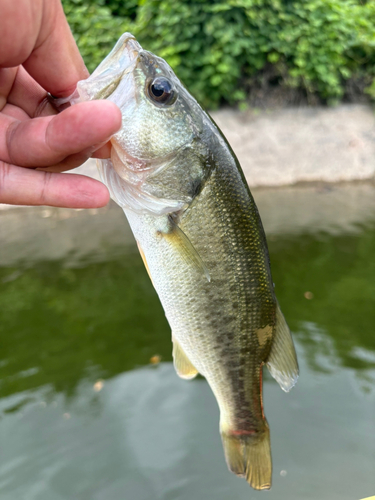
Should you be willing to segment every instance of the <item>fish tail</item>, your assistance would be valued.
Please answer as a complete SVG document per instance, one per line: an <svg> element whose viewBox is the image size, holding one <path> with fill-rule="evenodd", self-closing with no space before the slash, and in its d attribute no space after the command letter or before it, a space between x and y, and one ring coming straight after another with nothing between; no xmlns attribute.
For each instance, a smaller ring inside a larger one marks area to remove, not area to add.
<svg viewBox="0 0 375 500"><path fill-rule="evenodd" d="M267 422L261 431L247 431L227 430L221 433L226 460L229 470L241 477L245 477L247 481L254 489L259 490L270 489L271 485L272 469L272 465L270 443L270 434Z"/></svg>

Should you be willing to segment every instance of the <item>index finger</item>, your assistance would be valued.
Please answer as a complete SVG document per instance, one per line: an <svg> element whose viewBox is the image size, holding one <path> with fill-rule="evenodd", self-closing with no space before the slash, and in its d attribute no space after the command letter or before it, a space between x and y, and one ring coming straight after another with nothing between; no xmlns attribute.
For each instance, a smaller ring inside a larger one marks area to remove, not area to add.
<svg viewBox="0 0 375 500"><path fill-rule="evenodd" d="M64 13L60 0L43 0L43 20L36 45L29 58L24 63L25 68L38 83L46 90L56 97L60 97L70 95L74 90L78 81L87 78L89 74L82 59Z"/></svg>
<svg viewBox="0 0 375 500"><path fill-rule="evenodd" d="M47 91L56 96L66 96L72 93L78 81L87 78L88 73L67 22L60 0L1 0L0 31L1 35L0 56L0 67L11 67L23 64L30 75Z"/></svg>

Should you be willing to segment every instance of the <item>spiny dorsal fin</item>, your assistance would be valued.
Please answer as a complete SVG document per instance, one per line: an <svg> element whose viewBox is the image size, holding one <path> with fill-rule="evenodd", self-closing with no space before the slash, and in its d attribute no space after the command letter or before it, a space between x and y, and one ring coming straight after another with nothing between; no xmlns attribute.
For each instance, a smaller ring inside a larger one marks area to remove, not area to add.
<svg viewBox="0 0 375 500"><path fill-rule="evenodd" d="M172 230L169 232L160 232L166 240L171 242L178 250L181 256L187 264L192 265L197 269L201 271L205 276L208 282L210 282L211 278L208 270L201 258L199 254L187 236L171 217L169 217L169 221L171 225Z"/></svg>
<svg viewBox="0 0 375 500"><path fill-rule="evenodd" d="M192 364L176 339L172 334L173 349L172 353L174 362L174 366L177 373L181 378L186 379L191 379L195 377L198 373L196 369Z"/></svg>
<svg viewBox="0 0 375 500"><path fill-rule="evenodd" d="M277 302L276 315L276 320L275 331L270 353L266 362L266 364L272 376L279 384L282 389L287 392L296 384L299 373L297 358L293 342L289 328L281 311L278 303Z"/></svg>

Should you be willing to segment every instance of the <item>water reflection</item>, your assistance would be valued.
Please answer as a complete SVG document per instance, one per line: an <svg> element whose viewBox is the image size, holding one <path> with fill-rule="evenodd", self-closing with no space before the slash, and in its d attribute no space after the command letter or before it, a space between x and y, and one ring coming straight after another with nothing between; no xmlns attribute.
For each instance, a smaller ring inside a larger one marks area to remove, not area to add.
<svg viewBox="0 0 375 500"><path fill-rule="evenodd" d="M81 378L91 375L93 380L100 377L106 378L141 365L148 364L151 357L158 353L163 359L171 359L170 334L163 312L138 254L130 252L120 259L102 263L90 263L78 268L66 268L63 262L43 262L22 270L22 274L14 281L4 279L14 272L14 268L0 268L0 276L4 284L0 289L2 356L6 362L0 369L2 381L2 394L6 395L50 383L56 391L72 395Z"/></svg>
<svg viewBox="0 0 375 500"><path fill-rule="evenodd" d="M0 409L14 405L28 394L33 394L34 401L17 413L8 414L1 422L4 453L0 473L1 499L27 498L31 500L90 499L128 499L147 500L154 498L166 500L200 498L215 500L260 498L263 494L251 491L247 485L226 470L218 430L218 409L212 394L204 380L186 382L177 378L170 363L163 363L155 368L147 367L120 374L106 381L99 394L86 379L81 379L74 396L67 401L61 393L48 402L48 387L9 396L0 401ZM373 473L374 461L373 406L370 398L353 389L353 376L350 371L340 369L328 379L323 373L314 374L305 364L303 354L300 358L303 376L294 392L286 396L274 382L265 382L265 404L270 425L274 466L274 485L268 496L272 499L344 499L361 498L372 493L375 487Z"/></svg>
<svg viewBox="0 0 375 500"><path fill-rule="evenodd" d="M70 260L45 261L0 268L0 291L1 315L0 332L2 343L1 385L2 394L6 395L47 384L70 395L83 377L106 378L148 363L155 354L166 360L171 360L170 332L160 304L134 245L128 245L121 256L98 262L88 259L74 262L74 267ZM269 242L274 279L279 300L293 332L304 348L311 367L315 370L331 370L318 359L323 353L333 365L338 363L359 371L374 368L375 338L372 331L375 320L375 225L370 223L357 232L344 235L315 234L285 235L271 235Z"/></svg>
<svg viewBox="0 0 375 500"><path fill-rule="evenodd" d="M326 344L327 354L331 353L333 363L336 359L345 366L359 370L363 370L375 367L373 356L357 355L362 351L375 351L375 340L371 325L375 323L375 309L374 305L375 295L375 225L372 221L365 226L357 226L357 233L336 236L319 233L314 235L304 234L288 238L278 238L272 241L270 245L272 266L276 289L285 314L292 329L306 348L306 352L312 363L316 352L315 346L321 351ZM330 339L330 349L327 349L328 343L314 340L314 333L318 330ZM307 289L313 294L312 300L307 300L305 295ZM315 363L315 370L320 365Z"/></svg>
<svg viewBox="0 0 375 500"><path fill-rule="evenodd" d="M77 212L40 209L16 210L0 214L4 245L0 254L0 352L0 434L3 451L0 463L0 490L2 499L26 498L42 500L93 499L101 500L138 499L243 499L263 497L226 471L218 430L218 408L203 378L188 382L178 379L171 364L170 330L120 210L112 207L103 212ZM361 185L327 192L309 190L257 192L257 199L269 237L271 260L277 295L296 339L302 373L296 388L286 396L268 375L265 380L265 409L270 422L274 467L274 486L268 497L280 500L361 498L375 494L374 466L375 386L375 204L371 205L369 195L375 188ZM345 199L351 200L345 216Z"/></svg>

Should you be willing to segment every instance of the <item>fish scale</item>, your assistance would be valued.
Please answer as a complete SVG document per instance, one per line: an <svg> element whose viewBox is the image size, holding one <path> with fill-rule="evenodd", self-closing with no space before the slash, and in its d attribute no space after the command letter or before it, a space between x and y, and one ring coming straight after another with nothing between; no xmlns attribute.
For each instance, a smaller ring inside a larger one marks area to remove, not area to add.
<svg viewBox="0 0 375 500"><path fill-rule="evenodd" d="M289 391L298 378L298 365L291 335L275 297L266 240L259 214L235 155L215 124L188 92L164 60L146 51L127 33L122 36L112 51L87 80L79 82L77 92L71 99L72 103L87 99L106 98L118 104L122 113L122 128L110 139L113 146L111 160L98 160L100 173L114 200L124 209L150 277L160 299L172 331L174 367L181 378L190 379L200 373L206 378L217 400L220 411L220 429L226 460L230 471L244 477L254 489L270 489L272 469L269 428L263 412L262 389L262 368L264 363L284 391Z"/></svg>

